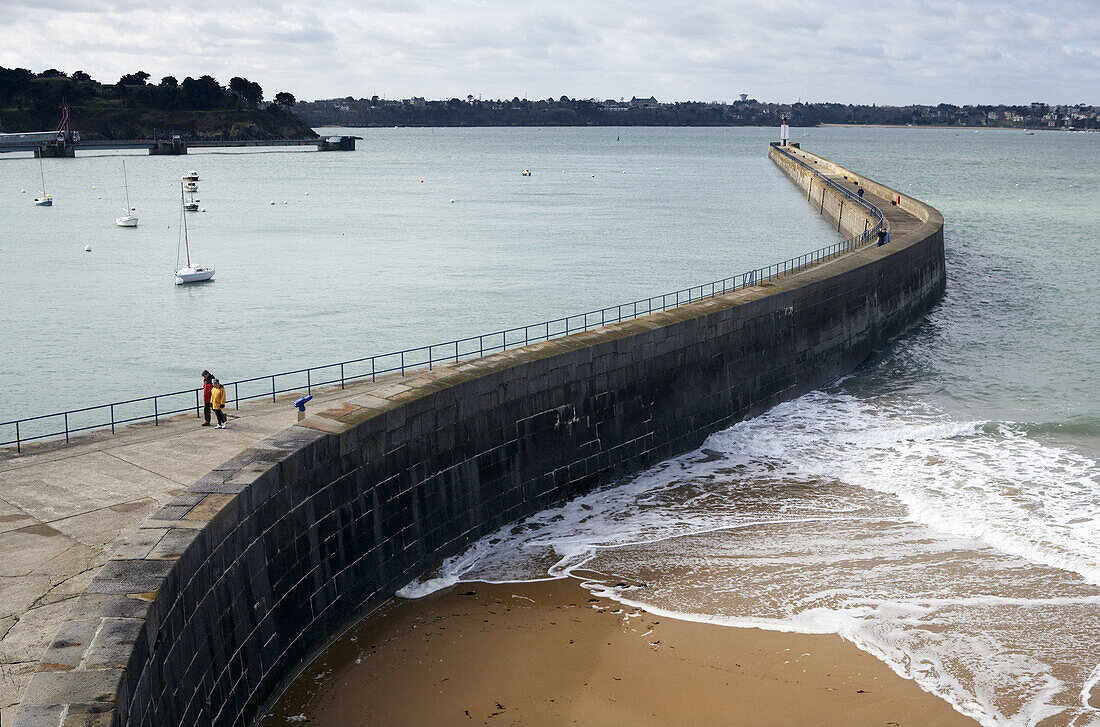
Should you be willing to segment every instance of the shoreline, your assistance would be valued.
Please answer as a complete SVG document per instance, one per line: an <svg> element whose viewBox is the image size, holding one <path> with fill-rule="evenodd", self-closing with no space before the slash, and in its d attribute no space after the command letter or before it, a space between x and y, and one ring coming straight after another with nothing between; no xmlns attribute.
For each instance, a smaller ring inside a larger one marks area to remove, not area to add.
<svg viewBox="0 0 1100 727"><path fill-rule="evenodd" d="M956 124L864 124L845 123L821 123L811 127L805 127L791 126L791 128L886 128L909 129L954 129L1000 131L1044 131L1049 130L1037 127L1013 127L962 125ZM1048 129L1056 131L1060 129Z"/></svg>
<svg viewBox="0 0 1100 727"><path fill-rule="evenodd" d="M307 666L260 723L261 727L299 723L314 725L505 725L598 724L602 725L749 724L759 727L797 723L820 725L973 726L977 723L837 635L810 635L721 626L658 616L593 595L573 579L517 584L465 583L415 601L391 600L349 630Z"/></svg>

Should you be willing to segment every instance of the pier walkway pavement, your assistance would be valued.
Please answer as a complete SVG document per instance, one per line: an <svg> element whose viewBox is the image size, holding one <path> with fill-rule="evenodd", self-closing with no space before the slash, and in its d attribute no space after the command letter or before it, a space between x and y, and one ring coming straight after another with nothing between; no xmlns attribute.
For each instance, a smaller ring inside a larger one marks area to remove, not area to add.
<svg viewBox="0 0 1100 727"><path fill-rule="evenodd" d="M878 207L882 212L892 238L900 238L917 229L923 224L921 220L913 215L892 204L892 200L880 197L865 189L864 199ZM846 177L814 163L814 157L796 147L788 146L782 149L793 155L822 175L851 191L856 192L860 188L859 177L852 174Z"/></svg>
<svg viewBox="0 0 1100 727"><path fill-rule="evenodd" d="M70 609L70 602L145 518L219 464L295 422L298 415L291 402L302 394L280 396L276 402L242 404L239 410L227 409L228 429L205 428L193 414L124 428L116 435L99 431L65 442L24 445L24 451L0 450L0 724L11 720L37 664ZM375 384L368 382L331 390L316 389L309 409L324 408L349 396L387 385L392 376Z"/></svg>
<svg viewBox="0 0 1100 727"><path fill-rule="evenodd" d="M204 428L195 416L181 415L154 427L151 422L123 428L116 436L98 431L73 440L73 444L49 443L27 446L22 454L0 449L0 724L10 721L40 659L68 612L73 600L145 518L219 464L297 421L291 402L301 394L280 396L276 402L252 403L229 411L229 429ZM347 398L370 394L384 398L405 387L393 387L401 375L389 375L376 383L366 382L329 390L315 389L311 410L324 409ZM892 236L898 238L920 226L920 220L868 191L864 197L882 209ZM853 191L858 186L824 168L818 170ZM813 160L794 147L785 148L809 163Z"/></svg>

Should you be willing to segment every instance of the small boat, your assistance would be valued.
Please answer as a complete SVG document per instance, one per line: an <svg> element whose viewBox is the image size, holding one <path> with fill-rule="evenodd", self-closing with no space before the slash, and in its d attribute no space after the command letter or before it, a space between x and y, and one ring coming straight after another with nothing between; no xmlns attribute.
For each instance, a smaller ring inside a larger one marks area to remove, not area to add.
<svg viewBox="0 0 1100 727"><path fill-rule="evenodd" d="M200 265L191 261L189 255L189 245L185 210L186 204L184 194L183 184L181 182L181 232L178 238L177 247L177 260L174 275L175 284L178 285L211 280L214 276L215 268ZM185 255L185 266L179 267L179 244L181 238Z"/></svg>
<svg viewBox="0 0 1100 727"><path fill-rule="evenodd" d="M138 223L138 217L132 213L136 210L130 206L130 202L128 194L128 182L125 165L125 161L123 160L124 183L126 206L126 214L116 218L116 224L121 227L136 227Z"/></svg>
<svg viewBox="0 0 1100 727"><path fill-rule="evenodd" d="M42 183L42 195L35 198L34 203L37 206L52 206L53 204L52 196L45 190L44 173L41 157L39 157L40 165L40 172Z"/></svg>
<svg viewBox="0 0 1100 727"><path fill-rule="evenodd" d="M521 174L522 176L529 177L533 175L529 169L525 169Z"/></svg>
<svg viewBox="0 0 1100 727"><path fill-rule="evenodd" d="M186 199L184 200L183 209L189 212L194 212L199 210L199 200L195 198L198 188L197 183L199 179L198 173L193 170L182 176L182 189L186 194Z"/></svg>
<svg viewBox="0 0 1100 727"><path fill-rule="evenodd" d="M1029 130L1025 132L1025 135L1034 135L1035 132L1031 130Z"/></svg>

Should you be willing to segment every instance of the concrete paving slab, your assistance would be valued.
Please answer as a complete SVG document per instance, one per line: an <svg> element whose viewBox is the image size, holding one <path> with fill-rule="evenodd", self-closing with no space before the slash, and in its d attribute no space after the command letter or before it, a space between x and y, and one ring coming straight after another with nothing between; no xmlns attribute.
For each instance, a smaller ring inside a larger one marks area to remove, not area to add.
<svg viewBox="0 0 1100 727"><path fill-rule="evenodd" d="M149 497L126 501L88 512L52 521L50 525L65 535L86 546L112 554L121 543L116 543L120 534L133 532L147 516L150 509L156 506L159 500ZM166 497L173 496L165 492Z"/></svg>

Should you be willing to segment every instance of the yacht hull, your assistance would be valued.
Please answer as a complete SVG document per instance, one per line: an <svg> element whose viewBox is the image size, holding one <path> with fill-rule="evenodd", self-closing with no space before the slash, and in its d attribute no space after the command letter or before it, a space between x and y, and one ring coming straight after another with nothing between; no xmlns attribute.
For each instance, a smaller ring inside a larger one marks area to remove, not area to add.
<svg viewBox="0 0 1100 727"><path fill-rule="evenodd" d="M207 268L194 265L175 271L175 284L178 285L206 281L211 280L214 276L215 272L214 268Z"/></svg>

